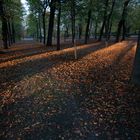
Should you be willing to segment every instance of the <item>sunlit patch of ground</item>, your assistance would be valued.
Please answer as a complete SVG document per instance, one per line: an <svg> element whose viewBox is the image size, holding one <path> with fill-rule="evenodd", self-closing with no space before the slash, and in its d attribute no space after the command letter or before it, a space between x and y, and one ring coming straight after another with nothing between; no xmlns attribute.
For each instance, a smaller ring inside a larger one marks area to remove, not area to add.
<svg viewBox="0 0 140 140"><path fill-rule="evenodd" d="M139 139L139 109L140 89L134 86L130 81L136 47L136 41L125 41L120 43L105 46L104 43L99 42L92 44L80 46L77 47L78 53L78 60L74 60L73 54L74 50L73 48L68 48L60 51L44 52L17 59L10 60L5 62L1 62L0 66L1 78L1 116L1 138L10 139L75 139L81 140L84 139L90 140L95 139Z"/></svg>

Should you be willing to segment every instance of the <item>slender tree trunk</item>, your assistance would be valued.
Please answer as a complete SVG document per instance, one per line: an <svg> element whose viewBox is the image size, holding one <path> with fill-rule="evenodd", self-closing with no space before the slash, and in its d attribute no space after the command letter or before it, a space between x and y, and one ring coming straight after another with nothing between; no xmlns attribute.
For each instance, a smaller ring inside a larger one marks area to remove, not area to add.
<svg viewBox="0 0 140 140"><path fill-rule="evenodd" d="M77 50L75 36L75 7L76 3L75 2L77 1L73 0L71 2L71 13L72 27L72 44L74 48L74 54L76 60L77 58Z"/></svg>
<svg viewBox="0 0 140 140"><path fill-rule="evenodd" d="M82 25L83 24L79 23L79 39L81 39L82 33Z"/></svg>
<svg viewBox="0 0 140 140"><path fill-rule="evenodd" d="M112 3L111 10L107 18L106 27L106 34L105 32L106 36L106 41L110 40L109 39L109 36L110 24L111 17L113 13L114 8L116 1L117 0L113 0Z"/></svg>
<svg viewBox="0 0 140 140"><path fill-rule="evenodd" d="M2 24L2 36L3 44L5 49L8 49L8 31L7 20L6 19L4 10L3 6L3 2L4 1L0 0L0 13Z"/></svg>
<svg viewBox="0 0 140 140"><path fill-rule="evenodd" d="M69 26L66 26L66 37L69 37Z"/></svg>
<svg viewBox="0 0 140 140"><path fill-rule="evenodd" d="M75 0L72 0L71 9L71 13L72 27L72 43L74 47L75 44Z"/></svg>
<svg viewBox="0 0 140 140"><path fill-rule="evenodd" d="M39 30L39 38L41 44L42 41L42 36L41 25L40 14L39 14L38 18Z"/></svg>
<svg viewBox="0 0 140 140"><path fill-rule="evenodd" d="M97 39L97 32L98 24L96 20L95 25L95 29L94 33L95 35L95 39Z"/></svg>
<svg viewBox="0 0 140 140"><path fill-rule="evenodd" d="M106 0L105 2L105 6L104 17L102 25L100 32L100 35L98 40L101 41L103 34L106 23L107 17L107 12L108 4L109 0Z"/></svg>
<svg viewBox="0 0 140 140"><path fill-rule="evenodd" d="M125 24L125 20L124 19L122 25L123 29L122 36L122 41L125 40L126 30Z"/></svg>
<svg viewBox="0 0 140 140"><path fill-rule="evenodd" d="M66 41L66 38L69 37L69 26L67 25L65 25L65 30L64 37L64 41Z"/></svg>
<svg viewBox="0 0 140 140"><path fill-rule="evenodd" d="M123 20L120 20L119 24L118 25L118 30L117 28L118 32L117 30L116 42L119 42L119 40L121 32Z"/></svg>
<svg viewBox="0 0 140 140"><path fill-rule="evenodd" d="M7 21L7 30L8 28L7 32L8 40L8 45L11 46L11 37L10 24L8 19Z"/></svg>
<svg viewBox="0 0 140 140"><path fill-rule="evenodd" d="M45 20L46 8L45 8L43 12L43 16L42 14L43 20L43 35L44 33L43 42L44 46L46 43L46 29Z"/></svg>
<svg viewBox="0 0 140 140"><path fill-rule="evenodd" d="M3 44L5 49L8 49L8 31L7 22L5 18L2 18L2 34Z"/></svg>
<svg viewBox="0 0 140 140"><path fill-rule="evenodd" d="M59 0L59 6L58 11L57 24L57 50L60 50L60 25L61 11L61 1Z"/></svg>
<svg viewBox="0 0 140 140"><path fill-rule="evenodd" d="M119 40L122 28L123 26L123 31L124 29L123 34L123 39L125 39L125 25L126 13L127 7L130 1L131 0L126 0L124 3L124 5L122 15L118 25L117 35L116 38L116 42L120 41Z"/></svg>
<svg viewBox="0 0 140 140"><path fill-rule="evenodd" d="M109 40L111 35L112 25L112 21L109 26L108 39Z"/></svg>
<svg viewBox="0 0 140 140"><path fill-rule="evenodd" d="M11 23L12 25L12 39L13 41L11 42L15 43L16 42L15 39L15 29L13 19Z"/></svg>
<svg viewBox="0 0 140 140"><path fill-rule="evenodd" d="M37 42L39 38L39 27L38 20L36 20L36 38Z"/></svg>
<svg viewBox="0 0 140 140"><path fill-rule="evenodd" d="M10 44L13 44L12 35L12 31L11 22L12 21L8 20L8 26L9 34L9 38Z"/></svg>
<svg viewBox="0 0 140 140"><path fill-rule="evenodd" d="M86 45L89 37L89 29L91 17L91 8L88 12L88 17L86 29L85 39L85 43Z"/></svg>
<svg viewBox="0 0 140 140"><path fill-rule="evenodd" d="M136 84L140 85L140 31L139 29L139 33L137 45L136 55L135 56L134 65L132 77L132 82Z"/></svg>
<svg viewBox="0 0 140 140"><path fill-rule="evenodd" d="M52 0L50 6L50 11L49 24L48 31L47 44L48 46L52 46L52 41L53 33L54 21L55 11L56 7L55 9L55 2L57 1L53 0Z"/></svg>

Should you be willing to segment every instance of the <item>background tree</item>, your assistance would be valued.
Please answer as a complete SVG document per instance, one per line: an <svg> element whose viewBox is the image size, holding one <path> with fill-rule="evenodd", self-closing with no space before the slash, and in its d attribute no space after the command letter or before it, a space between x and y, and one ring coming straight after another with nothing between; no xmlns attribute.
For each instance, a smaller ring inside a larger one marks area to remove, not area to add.
<svg viewBox="0 0 140 140"><path fill-rule="evenodd" d="M49 7L50 5L50 13L49 22L48 31L47 44L48 46L52 46L52 40L53 34L54 20L55 16L56 4L56 0L51 0Z"/></svg>
<svg viewBox="0 0 140 140"><path fill-rule="evenodd" d="M21 35L22 25L23 9L22 5L20 0L9 0L11 1L7 0L3 1L4 0L0 0L0 13L1 13L0 15L1 19L0 17L2 24L2 35L4 47L6 50L11 44L15 43L16 38L17 39L20 39ZM16 26L16 31L15 29Z"/></svg>
<svg viewBox="0 0 140 140"><path fill-rule="evenodd" d="M131 0L125 0L124 4L123 5L123 9L120 21L119 21L117 33L116 40L116 42L118 42L120 37L121 30L123 29L123 33L122 40L126 39L125 38L126 27L125 23L126 25L126 23L127 9L128 5L130 1Z"/></svg>

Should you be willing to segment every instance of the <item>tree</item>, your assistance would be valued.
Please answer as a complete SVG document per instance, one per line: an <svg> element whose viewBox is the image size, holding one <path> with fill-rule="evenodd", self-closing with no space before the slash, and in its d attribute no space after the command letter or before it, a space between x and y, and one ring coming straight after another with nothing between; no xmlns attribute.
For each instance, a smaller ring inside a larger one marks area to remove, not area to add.
<svg viewBox="0 0 140 140"><path fill-rule="evenodd" d="M89 6L88 16L86 29L85 38L85 44L87 44L87 41L89 37L89 29L91 17L92 11L90 7ZM91 0L90 0L90 4L91 4Z"/></svg>
<svg viewBox="0 0 140 140"><path fill-rule="evenodd" d="M47 46L52 46L52 42L53 32L54 23L55 13L56 7L55 3L56 5L56 0L51 0L50 5L50 15L49 20L48 33L47 42Z"/></svg>
<svg viewBox="0 0 140 140"><path fill-rule="evenodd" d="M43 28L44 36L43 43L46 44L46 26L45 22L46 8L47 8L49 4L49 0L44 0L42 3L43 11L42 15L43 21Z"/></svg>
<svg viewBox="0 0 140 140"><path fill-rule="evenodd" d="M37 30L40 37L38 38L40 38L40 42L42 42L42 31L41 31L43 28L43 42L45 46L46 42L46 10L49 5L50 1L51 0L28 0L29 7L30 9L30 13L33 13L31 14L36 15L36 25L39 25L35 27L37 28L36 31L37 33ZM42 21L42 25L41 23Z"/></svg>
<svg viewBox="0 0 140 140"><path fill-rule="evenodd" d="M125 25L127 13L127 8L130 1L131 0L125 0L123 7L123 9L120 21L119 21L117 33L116 40L116 42L118 42L120 37L121 30L123 29L123 35L122 40L126 39L125 38L126 26Z"/></svg>
<svg viewBox="0 0 140 140"><path fill-rule="evenodd" d="M137 44L137 48L135 58L133 71L132 80L133 83L138 84L140 85L140 29L139 32Z"/></svg>
<svg viewBox="0 0 140 140"><path fill-rule="evenodd" d="M102 26L100 31L100 35L98 40L100 41L102 38L104 29L106 24L107 18L107 12L108 8L107 10L108 6L109 0L106 0L104 4L105 5L104 8L105 6L104 12L104 16Z"/></svg>
<svg viewBox="0 0 140 140"><path fill-rule="evenodd" d="M128 12L130 13L128 13L130 17L132 20L133 21L129 20L130 27L131 25L131 30L133 30L135 32L139 31L138 34L137 47L135 57L133 68L132 77L132 82L136 84L140 85L140 63L139 65L140 61L140 21L138 20L140 17L140 13L139 15L140 10L140 6L139 3L135 2L136 3L133 3L131 7L131 11Z"/></svg>
<svg viewBox="0 0 140 140"><path fill-rule="evenodd" d="M61 0L58 0L58 9L57 22L57 50L60 50L60 25L61 11Z"/></svg>
<svg viewBox="0 0 140 140"><path fill-rule="evenodd" d="M2 37L5 50L6 49L8 49L8 29L6 15L4 9L4 4L3 0L0 0L0 9L2 24Z"/></svg>
<svg viewBox="0 0 140 140"><path fill-rule="evenodd" d="M111 29L112 23L111 19L113 12L116 1L117 0L112 0L112 3L110 12L107 18L106 25L106 29L105 27L106 31L105 33L106 37L106 41L108 41L110 36Z"/></svg>
<svg viewBox="0 0 140 140"><path fill-rule="evenodd" d="M71 23L72 37L72 43L74 47L75 44L75 7L76 5L75 0L71 0Z"/></svg>
<svg viewBox="0 0 140 140"><path fill-rule="evenodd" d="M0 17L2 18L0 18L2 22L2 35L4 47L6 50L11 44L15 43L15 39L19 36L18 33L21 34L21 28L23 12L22 4L21 4L20 0L10 0L12 1L7 0L3 1L4 0L0 0ZM16 26L16 31L15 29Z"/></svg>

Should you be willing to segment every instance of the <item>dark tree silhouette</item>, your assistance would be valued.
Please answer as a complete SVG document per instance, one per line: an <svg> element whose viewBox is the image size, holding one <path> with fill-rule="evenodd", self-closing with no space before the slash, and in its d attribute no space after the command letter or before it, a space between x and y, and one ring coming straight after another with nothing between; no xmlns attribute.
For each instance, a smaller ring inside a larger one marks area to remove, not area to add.
<svg viewBox="0 0 140 140"><path fill-rule="evenodd" d="M140 31L139 29L139 34L137 44L137 48L135 58L133 72L132 79L133 83L138 84L140 85Z"/></svg>
<svg viewBox="0 0 140 140"><path fill-rule="evenodd" d="M55 4L56 0L52 0L50 4L50 13L49 22L48 33L47 44L48 46L52 46L52 40L53 34L54 20L55 12L56 8Z"/></svg>
<svg viewBox="0 0 140 140"><path fill-rule="evenodd" d="M123 28L123 33L122 40L126 39L125 38L125 34L126 28L125 30L126 26L125 28L125 23L127 12L127 7L130 1L131 0L126 0L124 3L122 15L118 25L117 35L116 38L116 42L118 42L120 38L120 35Z"/></svg>

